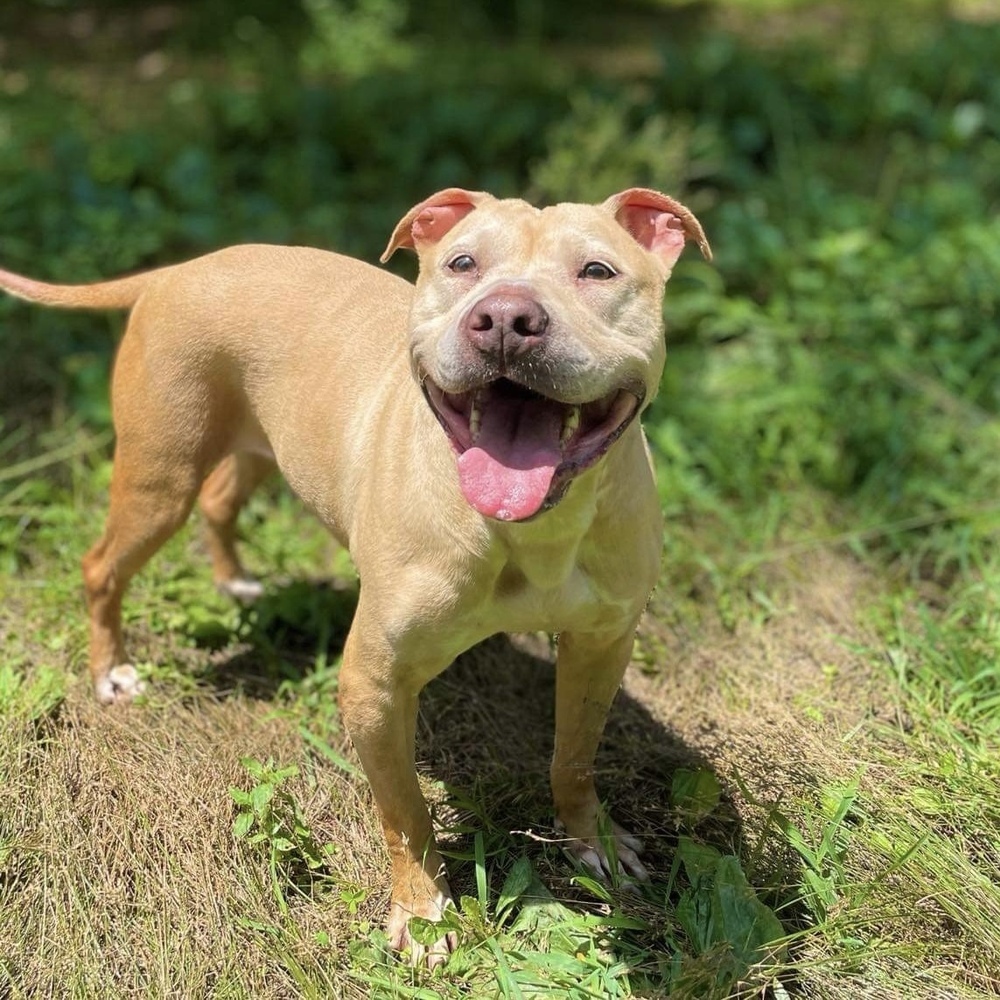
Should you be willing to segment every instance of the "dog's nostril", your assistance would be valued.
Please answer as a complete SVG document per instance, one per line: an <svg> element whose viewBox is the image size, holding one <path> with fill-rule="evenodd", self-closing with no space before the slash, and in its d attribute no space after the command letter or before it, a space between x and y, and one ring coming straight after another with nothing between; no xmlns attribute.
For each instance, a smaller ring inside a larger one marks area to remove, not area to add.
<svg viewBox="0 0 1000 1000"><path fill-rule="evenodd" d="M470 324L471 329L478 332L485 332L494 328L494 317L488 312L483 311L473 315Z"/></svg>
<svg viewBox="0 0 1000 1000"><path fill-rule="evenodd" d="M536 308L527 310L515 317L511 325L512 331L522 337L533 336L539 336L544 333L548 322L548 316L540 306Z"/></svg>

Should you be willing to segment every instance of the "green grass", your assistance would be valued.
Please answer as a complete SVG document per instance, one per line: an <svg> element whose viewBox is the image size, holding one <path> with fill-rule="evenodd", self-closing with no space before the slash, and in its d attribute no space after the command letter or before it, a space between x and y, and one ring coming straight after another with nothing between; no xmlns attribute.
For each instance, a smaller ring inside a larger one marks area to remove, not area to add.
<svg viewBox="0 0 1000 1000"><path fill-rule="evenodd" d="M0 75L0 263L60 280L85 280L249 239L317 243L375 259L399 214L431 189L455 183L539 199L596 198L638 183L681 195L707 226L717 264L684 259L668 287L668 371L647 421L667 523L664 568L598 763L610 811L645 838L652 884L606 889L574 871L557 847L545 779L551 744L551 645L539 637L490 642L462 659L425 692L419 738L420 773L461 905L452 920L463 945L434 977L415 973L386 954L387 864L373 805L336 711L339 654L358 592L349 559L279 486L255 496L243 520L246 557L269 587L259 607L240 610L213 591L194 528L183 531L133 584L126 609L130 649L151 687L143 704L119 713L99 711L88 694L78 564L102 519L111 465L107 375L119 321L1 305L0 438L0 995L281 997L656 996L978 997L1000 993L1000 646L998 317L1000 108L1000 32L988 9L969 22L914 1L869 14L845 6L624 3L612 25L597 4L432 5L308 3L274 16L263 4L205 4L201 22L182 4L169 38L111 1L97 6L97 29L45 58L61 5L36 3L0 17L8 45ZM139 80L134 66L153 50L166 58L163 74Z"/></svg>
<svg viewBox="0 0 1000 1000"><path fill-rule="evenodd" d="M59 488L49 496L64 518L39 528L31 544L35 560L5 604L0 703L8 726L0 761L7 806L1 827L5 940L41 917L32 900L59 891L53 868L74 893L51 916L73 949L96 949L112 872L67 866L64 822L113 836L118 823L150 825L127 839L146 892L178 922L188 902L169 893L156 828L169 822L164 855L174 840L208 842L219 901L232 926L213 929L221 958L187 953L178 926L131 925L132 949L182 963L152 991L196 990L206 975L223 977L233 995L460 996L472 987L483 995L692 996L753 995L767 983L846 997L862 987L974 997L990 989L999 947L996 853L998 783L995 712L996 600L991 574L952 588L947 611L936 610L893 572L875 571L883 600L857 612L868 646L850 652L889 694L891 710L872 715L806 678L792 677L802 699L793 707L768 694L764 704L782 720L783 731L757 733L756 751L787 767L790 753L807 761L809 778L753 774L694 735L683 740L679 770L637 774L648 735L612 732L604 776L619 810L654 790L640 821L653 852L654 882L640 894L604 888L573 872L547 842L543 756L503 759L483 776L474 755L499 753L502 747L470 748L470 723L448 723L449 692L430 694L445 736L423 734L439 829L462 905L453 920L463 947L431 984L389 958L380 928L387 885L375 817L335 712L337 644L352 599L348 575L335 590L281 583L323 563L330 543L283 495L253 503L251 559L282 571L268 577L278 598L259 613L236 610L213 592L191 531L169 545L137 583L129 603L129 633L155 689L109 733L127 724L137 745L149 744L143 768L132 771L99 743L106 716L91 707L82 671L83 623L74 569L108 475L99 462L77 486L79 506ZM789 616L822 627L798 602L795 583L779 573L768 580L715 581L714 601L726 598L726 614L704 601L674 624L698 629L694 641L716 651L728 673L738 669L725 639L741 633L747 673L769 669L747 645ZM224 761L237 750L282 764L282 803L297 836L272 835L242 845L229 829L240 813L224 803L230 785L249 797L266 781ZM65 788L27 789L67 726L89 730L86 746L66 746L106 781L109 767L127 785L109 818L107 802L65 802ZM153 820L136 796L148 795L149 768L186 800L212 777L214 809ZM537 692L507 692L508 706L475 688L482 664L455 682L466 711L475 716L480 698L513 727ZM110 971L95 953L79 970L74 989L92 995L127 995L144 974L141 962L115 972L116 987L97 986ZM29 995L46 981L45 972L17 947L9 971L12 996ZM656 619L642 631L645 670L659 678L678 649L661 647ZM190 758L165 755L178 739L225 758L194 784ZM722 697L715 719L738 736L747 696L737 689ZM301 865L281 863L299 843L331 845ZM680 698L693 699L703 679L681 669ZM87 900L88 921L72 933L60 923ZM646 693L650 712L672 703L676 689ZM795 646L776 632L771 656L795 655ZM59 949L50 942L41 951L59 969ZM204 891L203 871L187 891ZM837 713L858 720L845 731Z"/></svg>

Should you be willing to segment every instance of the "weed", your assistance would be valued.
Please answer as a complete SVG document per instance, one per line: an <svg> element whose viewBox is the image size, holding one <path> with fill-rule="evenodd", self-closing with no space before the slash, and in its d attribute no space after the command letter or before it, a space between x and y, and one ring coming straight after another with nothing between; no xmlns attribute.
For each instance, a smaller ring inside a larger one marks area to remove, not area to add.
<svg viewBox="0 0 1000 1000"><path fill-rule="evenodd" d="M234 839L245 841L251 847L262 846L266 854L275 899L282 913L289 913L284 891L287 885L299 886L302 871L314 876L323 869L329 850L318 845L309 826L292 795L284 785L290 779L298 776L300 770L294 765L276 768L272 759L264 763L246 756L241 763L255 783L248 792L231 786L229 792L238 809L232 828Z"/></svg>
<svg viewBox="0 0 1000 1000"><path fill-rule="evenodd" d="M845 822L854 806L857 796L857 783L842 789L836 788L827 789L825 805L818 812L806 811L804 821L811 829L812 837L807 837L801 829L780 813L774 813L774 819L788 843L804 862L800 892L800 898L817 924L824 924L840 902L842 892L847 883L845 860L844 856L848 845L848 832Z"/></svg>
<svg viewBox="0 0 1000 1000"><path fill-rule="evenodd" d="M63 699L65 691L65 677L63 673L51 667L42 666L30 672L14 660L0 661L0 712L9 718L25 717L32 720L37 720L53 712Z"/></svg>
<svg viewBox="0 0 1000 1000"><path fill-rule="evenodd" d="M688 938L695 956L712 955L715 968L715 995L726 995L754 969L758 974L769 966L776 966L783 953L784 929L772 910L762 903L748 882L736 857L722 854L714 848L682 836L678 844L675 865L683 867L689 886L681 892L674 911L675 917Z"/></svg>

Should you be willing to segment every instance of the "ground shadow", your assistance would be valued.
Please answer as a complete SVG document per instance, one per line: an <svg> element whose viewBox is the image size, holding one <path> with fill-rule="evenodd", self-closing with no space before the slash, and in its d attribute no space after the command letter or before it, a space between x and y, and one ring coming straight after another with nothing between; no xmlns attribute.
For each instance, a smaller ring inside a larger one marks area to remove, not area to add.
<svg viewBox="0 0 1000 1000"><path fill-rule="evenodd" d="M319 662L334 663L341 654L357 604L358 582L335 577L327 579L302 579L267 583L264 594L250 606L241 609L235 653L232 641L211 658L199 681L213 688L221 695L236 691L248 697L263 700L273 699L284 684L298 682L315 671ZM214 633L205 645L214 645Z"/></svg>
<svg viewBox="0 0 1000 1000"><path fill-rule="evenodd" d="M419 767L432 778L456 789L469 789L490 803L490 821L513 830L529 824L552 825L547 771L553 748L555 668L555 646L543 635L509 637L501 633L468 650L424 690L421 700L417 753ZM323 580L293 580L269 587L259 601L242 613L238 644L216 654L201 679L222 694L235 690L258 699L274 698L283 684L302 680L314 671L319 656L333 664L341 653L357 603L358 583L335 578ZM711 762L652 715L648 708L622 690L612 707L597 763L599 788L624 824L661 842L662 832L674 826L669 803L672 778L677 769L712 770ZM739 841L737 814L724 803L712 818L712 839L732 850ZM650 847L654 858L660 848Z"/></svg>
<svg viewBox="0 0 1000 1000"><path fill-rule="evenodd" d="M558 848L547 774L553 747L555 669L553 646L545 636L495 636L468 651L425 689L421 701L417 743L418 769L442 793L432 796L436 824L456 896L476 896L476 871L471 860L474 831L479 830L504 847L489 862L491 889L495 893L519 857L527 856L549 891L571 907L593 907L596 899L572 881L576 870ZM650 870L657 895L656 918L661 922L679 835L689 835L725 854L740 854L743 836L739 814L727 794L696 820L679 815L670 795L678 769L714 773L713 763L654 716L650 708L622 690L613 706L598 759L598 791L617 820L645 842L644 862ZM263 699L277 696L282 682L307 678L321 653L332 663L343 646L358 591L335 580L318 583L292 582L271 590L246 617L245 648L215 663L209 678L222 692L236 689ZM651 912L650 896L616 893L617 909L648 919Z"/></svg>
<svg viewBox="0 0 1000 1000"><path fill-rule="evenodd" d="M524 848L550 888L563 900L582 896L569 882L575 870L554 844L557 839L547 775L553 747L555 674L553 653L545 637L510 637L499 634L471 649L426 688L422 697L417 749L418 765L423 772L487 810L469 825L495 827ZM644 840L643 860L656 881L669 877L678 834L693 832L684 827L671 803L671 783L679 769L714 772L711 762L652 715L648 708L622 690L613 705L597 760L597 791L618 822ZM724 853L737 853L742 839L741 822L731 800L724 793L717 805L697 822L697 836ZM450 873L456 894L475 894L473 864L450 863ZM437 823L448 847L447 826L465 817L449 814L447 803ZM471 843L458 838L458 853L468 852ZM630 903L626 892L619 903L627 913Z"/></svg>
<svg viewBox="0 0 1000 1000"><path fill-rule="evenodd" d="M435 827L456 898L478 896L474 846L477 832L488 846L487 871L492 900L517 865L527 858L546 892L576 913L608 913L608 906L575 878L579 871L559 848L548 779L554 730L555 647L546 635L495 636L463 654L422 692L417 735L417 764L435 816ZM678 914L693 886L679 839L741 859L737 866L750 882L721 889L743 894L740 933L749 928L758 912L780 904L786 933L803 926L804 914L788 910L788 886L800 864L779 838L769 838L768 858L758 856L763 832L755 829L752 849L733 797L711 758L656 716L657 702L632 696L626 685L613 704L597 760L597 791L616 820L645 843L642 859L652 878L646 891L613 890L614 916L636 918L633 927L611 927L604 944L608 953L629 964L642 954L643 972L654 985L672 980L682 947L700 984L691 995L723 996L747 970L746 954L757 954L726 935L733 929L715 925L715 902L702 893L696 943ZM357 584L336 580L294 581L271 587L259 603L244 614L240 648L219 651L206 678L222 695L234 691L263 700L282 698L282 684L319 693L324 711L333 711L336 665L357 603ZM718 797L696 815L678 807L673 784L680 770L708 775L717 781Z"/></svg>
<svg viewBox="0 0 1000 1000"><path fill-rule="evenodd" d="M509 637L501 633L473 647L426 687L422 695L417 740L417 765L431 779L489 804L489 822L509 831L531 829L551 832L553 817L547 778L554 731L555 646L543 635ZM200 679L222 695L234 691L263 701L276 697L283 684L299 682L314 672L318 659L333 664L341 653L357 602L358 584L337 578L325 580L296 580L269 587L257 603L242 612L238 643L216 653ZM653 864L669 859L672 837L664 832L675 828L670 805L671 782L677 769L712 770L711 762L655 718L648 708L622 690L613 705L597 761L599 792L613 808L617 819L648 842L647 853ZM739 842L738 815L724 800L708 822L711 838L721 849L734 850Z"/></svg>

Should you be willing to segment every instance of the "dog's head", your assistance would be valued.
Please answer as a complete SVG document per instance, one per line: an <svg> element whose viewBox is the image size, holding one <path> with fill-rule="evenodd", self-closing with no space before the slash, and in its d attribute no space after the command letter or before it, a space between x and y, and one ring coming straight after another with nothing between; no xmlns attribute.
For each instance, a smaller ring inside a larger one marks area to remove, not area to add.
<svg viewBox="0 0 1000 1000"><path fill-rule="evenodd" d="M417 250L420 266L410 323L411 363L429 404L457 452L460 485L468 502L484 515L505 520L525 520L559 502L573 478L601 458L657 391L665 356L661 304L664 286L687 240L694 239L707 259L712 256L701 225L690 211L671 198L649 189L628 189L598 205L560 204L539 210L520 200L500 200L483 193L448 188L417 205L398 223L381 260L402 246Z"/></svg>

